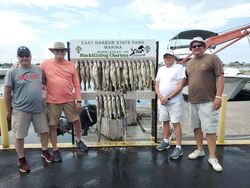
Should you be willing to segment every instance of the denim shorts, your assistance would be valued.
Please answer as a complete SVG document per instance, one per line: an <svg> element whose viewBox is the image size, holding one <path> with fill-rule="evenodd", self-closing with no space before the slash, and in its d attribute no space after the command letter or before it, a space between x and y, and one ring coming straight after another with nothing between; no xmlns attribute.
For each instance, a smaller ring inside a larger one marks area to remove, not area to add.
<svg viewBox="0 0 250 188"><path fill-rule="evenodd" d="M214 109L213 103L211 102L207 102L209 103L201 103L195 104L189 103L189 124L191 128L192 129L201 128L204 133L212 134L217 132L218 122L218 117L219 111Z"/></svg>

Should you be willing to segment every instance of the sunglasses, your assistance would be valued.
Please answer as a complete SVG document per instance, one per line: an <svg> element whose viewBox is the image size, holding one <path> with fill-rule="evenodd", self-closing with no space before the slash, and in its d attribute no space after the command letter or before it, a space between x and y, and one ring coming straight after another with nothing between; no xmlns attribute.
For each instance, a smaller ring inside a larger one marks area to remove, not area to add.
<svg viewBox="0 0 250 188"><path fill-rule="evenodd" d="M164 57L164 59L171 59L175 57L172 56L168 56Z"/></svg>
<svg viewBox="0 0 250 188"><path fill-rule="evenodd" d="M19 54L18 56L21 58L26 57L30 57L30 55L26 54Z"/></svg>
<svg viewBox="0 0 250 188"><path fill-rule="evenodd" d="M192 46L193 50L195 48L200 48L204 45L198 44L200 45L194 45Z"/></svg>
<svg viewBox="0 0 250 188"><path fill-rule="evenodd" d="M67 50L61 49L54 49L55 52L65 52Z"/></svg>

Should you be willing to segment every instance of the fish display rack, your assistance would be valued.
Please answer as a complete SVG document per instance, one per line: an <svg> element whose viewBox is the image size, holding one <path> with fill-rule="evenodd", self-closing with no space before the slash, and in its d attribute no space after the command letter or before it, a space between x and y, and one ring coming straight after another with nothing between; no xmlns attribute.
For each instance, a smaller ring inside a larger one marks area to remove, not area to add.
<svg viewBox="0 0 250 188"><path fill-rule="evenodd" d="M139 91L151 90L152 85L152 81L155 77L156 70L155 65L156 64L154 59L115 59L101 60L97 59L95 60L77 60L76 63L78 74L80 81L82 90L85 91L91 90L100 91L136 91L141 90Z"/></svg>
<svg viewBox="0 0 250 188"><path fill-rule="evenodd" d="M96 100L97 108L98 141L100 141L100 136L101 134L113 140L126 139L126 134L128 121L136 122L135 112L135 108L130 109L126 103L131 99L135 104L135 99L155 99L156 95L154 89L154 80L157 67L155 58L140 59L79 59L75 61L75 63L80 81L81 86L82 98L86 100ZM155 116L152 111L152 120L154 115ZM153 119L152 123L156 121Z"/></svg>

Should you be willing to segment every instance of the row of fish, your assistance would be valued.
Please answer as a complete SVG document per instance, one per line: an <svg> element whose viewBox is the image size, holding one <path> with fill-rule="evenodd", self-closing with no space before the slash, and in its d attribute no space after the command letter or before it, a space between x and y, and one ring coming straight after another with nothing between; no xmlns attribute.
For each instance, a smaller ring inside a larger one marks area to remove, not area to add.
<svg viewBox="0 0 250 188"><path fill-rule="evenodd" d="M97 113L99 116L100 117L105 117L109 119L118 119L125 118L127 117L126 108L125 98L124 98L123 94L106 94L102 95L97 95L96 98L97 109Z"/></svg>
<svg viewBox="0 0 250 188"><path fill-rule="evenodd" d="M102 91L129 91L144 90L151 89L152 81L155 77L155 61L148 59L142 60L136 59L138 60L89 60L77 61L76 65L81 85L83 85L83 90L85 91L91 89Z"/></svg>

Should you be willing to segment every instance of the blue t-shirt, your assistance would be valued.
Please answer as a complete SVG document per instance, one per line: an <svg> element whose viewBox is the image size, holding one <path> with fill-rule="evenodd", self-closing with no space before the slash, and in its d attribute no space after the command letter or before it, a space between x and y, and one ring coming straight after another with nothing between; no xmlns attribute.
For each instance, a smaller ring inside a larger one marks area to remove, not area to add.
<svg viewBox="0 0 250 188"><path fill-rule="evenodd" d="M28 68L19 66L15 68L11 68L7 73L5 77L5 86L11 87L12 91L12 106L13 108L21 111L30 112L36 113L44 111L44 107L42 95L42 85L44 82L44 77L42 69L34 65L31 65L31 68Z"/></svg>

